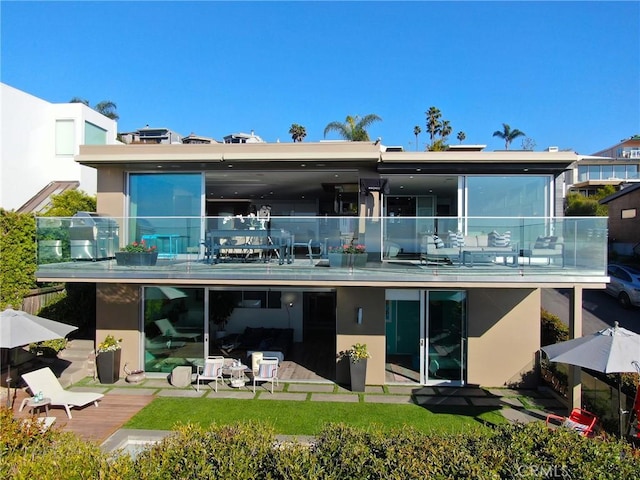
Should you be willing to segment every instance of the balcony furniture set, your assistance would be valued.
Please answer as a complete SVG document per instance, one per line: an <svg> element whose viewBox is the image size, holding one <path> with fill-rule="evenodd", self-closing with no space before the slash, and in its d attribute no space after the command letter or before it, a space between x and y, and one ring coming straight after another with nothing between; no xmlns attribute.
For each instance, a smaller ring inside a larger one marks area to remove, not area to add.
<svg viewBox="0 0 640 480"><path fill-rule="evenodd" d="M577 408L573 408L569 416L567 417L551 414L547 415L546 420L546 424L547 426L568 428L577 432L581 435L586 437L590 437L594 435L594 430L598 419L596 415L583 409Z"/></svg>
<svg viewBox="0 0 640 480"><path fill-rule="evenodd" d="M423 234L421 243L420 263L424 265L429 264L434 264L474 266L474 264L486 264L495 263L499 258L503 265L519 266L519 258L527 259L530 266L532 258L542 258L547 259L547 265L558 259L564 267L564 245L561 237L554 236L540 237L525 249L520 249L517 242L513 242L509 231L501 233L494 231L487 234L464 235L459 232L450 232L441 236L437 234Z"/></svg>
<svg viewBox="0 0 640 480"><path fill-rule="evenodd" d="M250 258L252 254L258 253L260 258L266 263L272 254L276 256L280 265L293 262L293 254L292 250L293 238L289 232L283 231L257 230L222 230L212 230L207 232L205 242L205 257L208 262L216 264L220 262L225 258L246 261ZM222 255L226 252L226 257Z"/></svg>
<svg viewBox="0 0 640 480"><path fill-rule="evenodd" d="M253 391L255 393L256 382L266 382L271 383L271 393L273 393L273 385L278 383L278 369L280 360L274 357L264 356L258 352L251 368L237 360L220 356L209 356L205 358L204 365L197 367L196 378L196 390L200 392L200 382L205 381L213 382L215 392L218 392L218 380L223 384L228 379L230 387L240 388L251 380L247 377L247 373L252 377Z"/></svg>

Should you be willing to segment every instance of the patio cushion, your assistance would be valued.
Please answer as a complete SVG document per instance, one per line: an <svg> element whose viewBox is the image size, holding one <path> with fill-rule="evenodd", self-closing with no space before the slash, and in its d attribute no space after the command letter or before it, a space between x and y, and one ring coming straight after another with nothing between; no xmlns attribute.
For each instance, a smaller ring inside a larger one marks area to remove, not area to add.
<svg viewBox="0 0 640 480"><path fill-rule="evenodd" d="M453 232L449 231L449 238L448 236L449 242L450 242L452 247L464 247L465 245L465 236L460 232Z"/></svg>
<svg viewBox="0 0 640 480"><path fill-rule="evenodd" d="M433 240L436 247L436 249L443 248L445 247L444 242L438 235L433 235Z"/></svg>
<svg viewBox="0 0 640 480"><path fill-rule="evenodd" d="M215 363L207 362L206 362L204 366L202 376L205 377L215 377L219 375L220 375L220 371L222 370L222 366Z"/></svg>
<svg viewBox="0 0 640 480"><path fill-rule="evenodd" d="M502 234L500 234L495 230L490 233L488 238L490 247L505 247L510 245L511 241L511 232L507 231Z"/></svg>
<svg viewBox="0 0 640 480"><path fill-rule="evenodd" d="M277 370L277 365L271 364L260 364L259 367L257 376L261 378L272 378Z"/></svg>

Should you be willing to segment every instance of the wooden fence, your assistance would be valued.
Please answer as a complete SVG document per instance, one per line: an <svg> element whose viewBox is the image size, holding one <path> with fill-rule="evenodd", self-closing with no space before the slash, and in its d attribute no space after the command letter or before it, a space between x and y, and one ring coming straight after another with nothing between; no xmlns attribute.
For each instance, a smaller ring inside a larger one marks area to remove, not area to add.
<svg viewBox="0 0 640 480"><path fill-rule="evenodd" d="M65 285L57 285L55 286L47 287L31 290L27 296L23 300L21 310L31 314L35 315L55 297L65 290Z"/></svg>

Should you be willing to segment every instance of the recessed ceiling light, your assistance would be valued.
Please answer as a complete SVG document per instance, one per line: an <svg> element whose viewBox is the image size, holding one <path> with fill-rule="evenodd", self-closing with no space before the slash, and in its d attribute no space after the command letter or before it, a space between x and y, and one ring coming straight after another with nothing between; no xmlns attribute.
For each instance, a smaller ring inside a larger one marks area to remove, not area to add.
<svg viewBox="0 0 640 480"><path fill-rule="evenodd" d="M403 189L405 187L402 185L401 184L400 189Z"/></svg>
<svg viewBox="0 0 640 480"><path fill-rule="evenodd" d="M233 166L234 165L230 164L229 163L228 168L233 168Z"/></svg>
<svg viewBox="0 0 640 480"><path fill-rule="evenodd" d="M302 164L299 166L303 167L306 167L306 164Z"/></svg>
<svg viewBox="0 0 640 480"><path fill-rule="evenodd" d="M417 168L416 171L417 172L421 172L422 169L421 168Z"/></svg>
<svg viewBox="0 0 640 480"><path fill-rule="evenodd" d="M412 175L408 178L412 179L415 177Z"/></svg>

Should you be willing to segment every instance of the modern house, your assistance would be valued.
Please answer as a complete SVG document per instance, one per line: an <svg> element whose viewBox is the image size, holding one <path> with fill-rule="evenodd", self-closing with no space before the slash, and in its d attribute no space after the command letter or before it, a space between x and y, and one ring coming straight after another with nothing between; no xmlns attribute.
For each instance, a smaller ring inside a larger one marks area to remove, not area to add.
<svg viewBox="0 0 640 480"><path fill-rule="evenodd" d="M0 185L0 206L6 210L27 211L37 211L47 206L49 195L60 193L69 188L79 188L93 196L97 190L97 173L95 169L84 166L74 161L74 156L78 154L80 145L103 145L116 143L117 123L81 103L51 103L0 82L1 110Z"/></svg>
<svg viewBox="0 0 640 480"><path fill-rule="evenodd" d="M580 193L586 196L591 196L599 189L607 185L614 186L617 190L622 185L626 183L640 182L640 135L634 135L613 146L581 158L571 167L566 177L567 191Z"/></svg>
<svg viewBox="0 0 640 480"><path fill-rule="evenodd" d="M561 174L581 157L572 152L482 151L408 152L371 142L261 143L83 146L75 161L98 172L98 217L62 219L61 228L69 230L71 258L61 257L50 263L39 262L38 281L95 282L97 296L96 343L110 333L123 340L122 361L163 376L177 365L197 365L209 353L244 358L251 350L276 355L302 377L348 383L348 367L339 354L358 342L367 344L371 355L367 371L367 384L413 383L417 385L530 385L536 381L536 365L540 342L541 288L566 288L572 292L572 332L581 335L582 290L606 286L607 238L592 235L593 229L606 230L606 217L562 218L557 204L562 202ZM142 241L158 250L156 265L124 266L99 244L107 239L121 246ZM367 252L338 257L344 247ZM229 302L234 307L226 325L224 319ZM50 219L39 219L39 229L45 228Z"/></svg>
<svg viewBox="0 0 640 480"><path fill-rule="evenodd" d="M630 256L636 255L640 256L640 183L633 183L625 186L619 191L599 201L608 206L609 215L608 222L610 248L615 252L619 254Z"/></svg>
<svg viewBox="0 0 640 480"><path fill-rule="evenodd" d="M182 143L182 136L178 133L167 128L161 127L158 128L147 125L145 127L129 133L120 133L120 139L127 144L137 143L150 144L178 144Z"/></svg>

